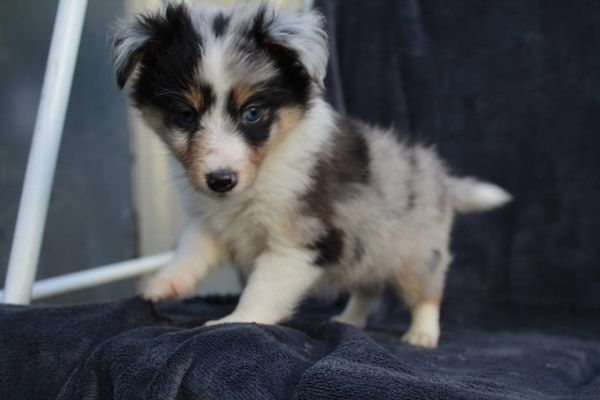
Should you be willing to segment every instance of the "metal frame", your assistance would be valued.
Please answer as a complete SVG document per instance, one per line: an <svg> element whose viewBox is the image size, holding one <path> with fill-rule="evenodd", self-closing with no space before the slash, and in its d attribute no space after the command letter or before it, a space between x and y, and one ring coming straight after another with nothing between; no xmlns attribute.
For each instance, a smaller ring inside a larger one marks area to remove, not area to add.
<svg viewBox="0 0 600 400"><path fill-rule="evenodd" d="M29 300L36 300L70 292L77 290L85 289L112 282L131 278L153 272L161 266L166 264L174 257L172 252L164 253L111 264L37 281L33 283L32 290ZM0 290L0 298L5 292Z"/></svg>

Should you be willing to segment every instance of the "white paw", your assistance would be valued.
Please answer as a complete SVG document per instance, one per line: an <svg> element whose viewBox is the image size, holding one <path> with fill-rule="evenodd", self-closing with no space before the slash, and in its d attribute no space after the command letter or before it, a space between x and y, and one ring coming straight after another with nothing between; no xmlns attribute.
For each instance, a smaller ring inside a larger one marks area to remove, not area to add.
<svg viewBox="0 0 600 400"><path fill-rule="evenodd" d="M343 323L354 326L358 328L363 329L366 325L366 321L364 318L360 318L346 315L342 314L339 314L339 315L332 317L331 320L332 321Z"/></svg>
<svg viewBox="0 0 600 400"><path fill-rule="evenodd" d="M249 323L268 324L272 325L277 324L277 321L272 319L265 316L243 316L233 313L220 319L207 321L203 326L212 326L221 324L240 323Z"/></svg>
<svg viewBox="0 0 600 400"><path fill-rule="evenodd" d="M225 318L221 318L221 319L214 320L210 320L206 322L205 322L204 326L208 327L211 326L229 323L233 323L236 321L229 321Z"/></svg>
<svg viewBox="0 0 600 400"><path fill-rule="evenodd" d="M189 278L186 274L159 271L156 275L152 276L147 282L142 292L142 296L146 299L154 302L178 299L189 293L195 288L196 284L195 280Z"/></svg>
<svg viewBox="0 0 600 400"><path fill-rule="evenodd" d="M428 348L436 348L438 343L439 336L439 332L429 332L425 330L413 329L409 329L406 333L402 338L402 341L409 344L414 346L418 346Z"/></svg>

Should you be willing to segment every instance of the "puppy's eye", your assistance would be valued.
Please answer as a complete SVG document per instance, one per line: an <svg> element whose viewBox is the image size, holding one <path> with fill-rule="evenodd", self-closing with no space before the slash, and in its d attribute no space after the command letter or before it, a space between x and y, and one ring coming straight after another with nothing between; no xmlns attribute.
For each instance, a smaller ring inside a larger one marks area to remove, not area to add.
<svg viewBox="0 0 600 400"><path fill-rule="evenodd" d="M259 105L251 104L244 108L242 115L242 122L245 124L253 124L261 120L265 112L265 108Z"/></svg>
<svg viewBox="0 0 600 400"><path fill-rule="evenodd" d="M188 126L196 122L198 118L197 113L194 109L185 107L187 108L181 108L174 111L173 116L174 121L177 125L182 126Z"/></svg>

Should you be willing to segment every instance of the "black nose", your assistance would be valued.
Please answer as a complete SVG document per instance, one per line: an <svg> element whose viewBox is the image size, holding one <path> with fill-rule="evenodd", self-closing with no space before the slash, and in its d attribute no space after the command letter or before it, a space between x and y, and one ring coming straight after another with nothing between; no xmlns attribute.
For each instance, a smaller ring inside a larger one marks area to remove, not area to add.
<svg viewBox="0 0 600 400"><path fill-rule="evenodd" d="M220 193L224 193L231 190L236 186L237 182L237 177L235 173L230 171L224 170L213 172L206 175L206 181L209 188L213 191Z"/></svg>

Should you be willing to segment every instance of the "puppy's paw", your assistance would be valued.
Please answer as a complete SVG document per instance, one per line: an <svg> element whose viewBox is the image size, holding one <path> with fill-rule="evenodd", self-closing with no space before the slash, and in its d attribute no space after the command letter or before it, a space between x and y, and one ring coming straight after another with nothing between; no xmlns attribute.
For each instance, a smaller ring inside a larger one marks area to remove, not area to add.
<svg viewBox="0 0 600 400"><path fill-rule="evenodd" d="M240 322L242 321L236 321L228 320L226 316L225 318L223 318L215 320L210 320L206 322L205 322L203 326L207 327L224 324L231 323Z"/></svg>
<svg viewBox="0 0 600 400"><path fill-rule="evenodd" d="M195 288L195 280L188 277L184 274L173 272L166 272L160 271L149 279L142 292L143 298L155 302L179 299L180 298L189 293Z"/></svg>
<svg viewBox="0 0 600 400"><path fill-rule="evenodd" d="M272 319L266 316L256 315L252 316L248 316L236 315L235 312L220 319L207 321L203 326L211 326L223 324L240 323L249 323L268 324L272 325L277 324L278 321Z"/></svg>
<svg viewBox="0 0 600 400"><path fill-rule="evenodd" d="M331 321L343 323L354 326L361 329L364 329L366 325L366 320L363 318L352 316L346 315L342 313L338 315L331 318Z"/></svg>
<svg viewBox="0 0 600 400"><path fill-rule="evenodd" d="M432 349L437 347L438 343L439 336L439 332L429 332L425 330L413 329L409 329L406 333L402 338L402 341L406 343L414 346L418 346Z"/></svg>

